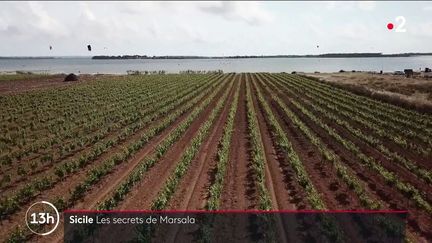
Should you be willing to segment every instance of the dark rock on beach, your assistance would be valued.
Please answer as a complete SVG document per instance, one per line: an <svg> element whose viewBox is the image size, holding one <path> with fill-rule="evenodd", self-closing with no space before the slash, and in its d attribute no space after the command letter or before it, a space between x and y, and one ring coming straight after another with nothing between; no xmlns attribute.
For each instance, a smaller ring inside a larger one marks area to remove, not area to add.
<svg viewBox="0 0 432 243"><path fill-rule="evenodd" d="M72 81L77 81L79 80L78 76L72 73L68 75L67 75L64 80L65 82Z"/></svg>

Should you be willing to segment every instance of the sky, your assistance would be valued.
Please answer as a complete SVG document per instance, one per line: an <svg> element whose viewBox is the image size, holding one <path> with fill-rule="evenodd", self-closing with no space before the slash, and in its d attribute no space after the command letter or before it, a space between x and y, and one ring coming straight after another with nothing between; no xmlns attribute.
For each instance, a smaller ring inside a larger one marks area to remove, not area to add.
<svg viewBox="0 0 432 243"><path fill-rule="evenodd" d="M0 56L72 56L95 55L199 55L204 56L306 54L365 52L400 53L407 52L432 52L432 2L391 1L361 2L309 2L278 2L127 2L2 2L0 4ZM395 32L401 23L395 19L399 16L405 17L404 32ZM396 27L392 30L388 30L386 25L391 22ZM87 51L88 44L92 45L92 52ZM49 49L50 44L54 49Z"/></svg>

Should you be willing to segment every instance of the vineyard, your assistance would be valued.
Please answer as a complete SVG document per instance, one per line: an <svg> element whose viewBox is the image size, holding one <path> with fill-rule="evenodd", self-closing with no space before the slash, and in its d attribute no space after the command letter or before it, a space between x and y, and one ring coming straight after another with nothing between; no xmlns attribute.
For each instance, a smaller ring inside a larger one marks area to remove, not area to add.
<svg viewBox="0 0 432 243"><path fill-rule="evenodd" d="M141 210L248 210L408 210L406 241L432 238L432 116L364 97L303 76L283 73L211 73L207 74L179 74L111 76L66 86L0 96L0 238L14 242L20 242L31 237L23 220L27 209L34 201L45 200L54 203L58 209ZM51 236L53 240L61 239L62 230ZM343 235L332 235L332 239L343 239ZM339 227L347 227L332 221Z"/></svg>

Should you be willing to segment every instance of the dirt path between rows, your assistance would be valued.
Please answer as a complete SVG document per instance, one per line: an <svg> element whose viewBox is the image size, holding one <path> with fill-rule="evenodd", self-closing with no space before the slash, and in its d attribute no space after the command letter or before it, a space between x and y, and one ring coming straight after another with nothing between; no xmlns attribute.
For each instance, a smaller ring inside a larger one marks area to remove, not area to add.
<svg viewBox="0 0 432 243"><path fill-rule="evenodd" d="M309 98L301 97L298 95L294 95L299 102L309 110L315 113L328 125L336 130L340 135L356 144L362 152L380 162L385 168L398 174L405 180L410 182L416 187L427 193L428 195L432 195L432 187L429 186L416 175L409 171L404 166L392 161L378 150L378 149L359 138L355 136L345 128L337 124L331 120L323 116L319 116L319 113L315 112L310 105L314 101ZM414 163L424 167L426 169L431 168L432 164L428 163L425 164L425 159L420 156L413 156L412 152L402 148L399 146L395 147L393 142L387 143L389 140L384 140L382 144L388 148L390 144L391 151L407 157ZM346 117L343 119L354 127L362 130L364 127ZM288 87L277 84L282 89L289 89ZM365 134L369 134L370 131L365 131ZM432 202L432 199L428 200Z"/></svg>
<svg viewBox="0 0 432 243"><path fill-rule="evenodd" d="M252 84L251 87L252 98L257 116L266 160L266 184L272 198L272 208L275 210L294 210L297 208L295 204L290 196L292 193L286 183L286 179L283 170L283 158L278 157L276 149L276 145L272 139L272 134L271 129L266 119L266 114L261 105L259 105L257 92L255 88L256 82L256 76L251 79Z"/></svg>
<svg viewBox="0 0 432 243"><path fill-rule="evenodd" d="M211 102L190 125L180 139L173 144L166 154L162 157L160 161L153 166L144 176L140 182L131 191L125 201L121 202L119 209L135 210L143 210L151 208L151 204L159 192L163 187L166 181L176 166L178 161L181 157L184 150L190 143L191 139L196 135L200 127L207 119L214 107L220 99L223 93L229 85L228 81Z"/></svg>
<svg viewBox="0 0 432 243"><path fill-rule="evenodd" d="M317 103L315 104L330 113L333 113L341 119L347 121L351 126L360 130L363 134L367 134L372 136L377 139L391 151L403 156L413 162L427 169L432 169L432 164L428 163L431 159L424 156L420 155L414 151L405 149L405 148L386 137L382 136L378 134L372 129L352 119L349 115L345 115L341 113L333 111L333 110L328 108L324 105ZM309 104L314 103L314 100L309 97L303 96L300 98ZM356 114L346 110L348 114L356 115ZM288 87L281 86L281 87L288 88Z"/></svg>
<svg viewBox="0 0 432 243"><path fill-rule="evenodd" d="M138 163L142 157L143 157L156 147L158 143L164 139L170 131L174 129L190 112L190 110L183 114L172 124L165 129L159 134L151 139L141 150L130 159L116 166L114 170L108 175L103 178L87 192L83 199L77 202L72 208L85 209L91 209L95 207L109 191L113 189L117 184L112 182L120 182ZM55 187L48 190L37 196L32 202L41 200L52 201L57 197L64 197L67 201L66 195L70 195L72 189L87 177L87 172L101 163L105 159L110 157L115 152L120 150L125 143L121 143L114 148L105 153L99 158L87 167L72 175L55 185ZM11 216L10 222L21 222L26 210L23 210ZM11 224L6 227L2 227L0 233L0 237L8 234L15 225L16 224ZM126 143L138 138L139 135L148 130L148 126L142 131L137 133L125 140ZM52 236L53 238L63 236L63 229L62 229ZM22 208L26 209L30 204L22 206ZM205 99L204 96L198 103ZM179 107L174 108L178 109Z"/></svg>
<svg viewBox="0 0 432 243"><path fill-rule="evenodd" d="M265 119L265 112L259 104L256 89L254 89L256 82L255 76L248 75L249 77L252 100L255 112L256 112L261 140L264 149L265 163L265 173L266 187L271 198L272 210L295 210L296 206L292 203L292 199L290 196L290 191L286 185L283 170L280 166L280 161L275 148L276 147L271 138L271 131ZM295 230L291 230L298 227L297 223L298 222L291 217L287 218L281 215L276 213L273 218L276 225L277 239L280 242L293 242L298 241Z"/></svg>
<svg viewBox="0 0 432 243"><path fill-rule="evenodd" d="M290 140L293 146L304 166L312 182L316 188L321 194L324 202L328 209L349 209L362 208L357 197L353 191L349 189L346 185L336 174L336 172L332 165L328 161L324 161L319 151L309 140L293 123L285 114L279 105L274 102L274 100L269 100L270 103L273 110L283 122L280 123ZM279 97L286 103L288 97L280 92L278 92ZM265 92L265 97L269 97L270 93Z"/></svg>
<svg viewBox="0 0 432 243"><path fill-rule="evenodd" d="M306 170L312 183L320 194L325 204L327 209L334 210L349 210L362 208L359 200L356 194L337 176L336 171L329 161L324 161L317 148L309 140L285 114L277 104L272 102L273 105L271 109L275 110L278 115L284 122L281 123L282 127L286 132L286 134L289 138L293 138L291 142ZM342 224L340 226L347 235L352 238L353 242L360 242L359 239L362 239L359 230L351 224ZM282 93L279 89L274 89L273 92L277 93L282 100L289 98L286 93ZM265 97L271 97L269 92L266 91L262 85L260 89L264 90ZM272 81L266 80L267 85Z"/></svg>
<svg viewBox="0 0 432 243"><path fill-rule="evenodd" d="M432 235L429 231L431 225L431 219L422 210L417 208L416 205L403 195L393 186L386 183L380 175L366 167L361 165L362 164L357 157L357 156L340 144L324 130L307 117L291 103L290 98L285 97L284 102L310 129L316 133L321 140L326 142L326 146L337 153L337 155L341 157L341 161L351 168L355 175L367 185L367 190L375 195L386 204L386 208L394 210L409 210L408 225L408 229L413 232L420 232L421 236L418 237L431 237Z"/></svg>
<svg viewBox="0 0 432 243"><path fill-rule="evenodd" d="M94 209L98 204L108 197L123 180L127 178L127 177L139 163L144 158L153 152L160 142L162 142L169 134L173 130L191 113L193 109L201 103L205 98L204 96L201 100L186 112L176 119L176 121L167 128L162 131L162 133L155 137L126 163L120 164L110 175L105 177L98 183L92 187L90 191L86 194L82 200L74 205L73 209ZM52 236L53 242L60 242L63 236L63 228L59 231L57 231L55 236ZM135 188L140 186L138 184ZM157 163L154 167L158 165Z"/></svg>
<svg viewBox="0 0 432 243"><path fill-rule="evenodd" d="M0 193L4 194L8 193L12 193L17 190L23 187L26 183L45 177L50 174L56 178L55 169L65 163L70 161L72 159L77 159L81 156L87 153L93 149L94 144L88 144L77 151L72 153L58 161L54 162L49 165L45 165L43 170L36 174L30 174L26 176L23 180L14 182L13 186L7 187L0 189ZM149 127L156 123L166 118L160 115L155 117L150 121L146 122L143 126L127 137L121 140L106 152L101 155L103 156L118 151L118 148L125 146L128 142L133 141L140 137L143 132L147 131ZM127 127L132 126L137 122L133 122L122 127L116 129L110 132L103 137L97 143L105 141L112 139L123 131ZM171 112L183 106L188 102L194 98L192 97L173 108ZM150 115L155 114L153 111ZM91 162L89 165L95 163ZM147 109L144 106L143 109ZM95 160L99 162L99 159ZM67 177L72 175L66 175Z"/></svg>
<svg viewBox="0 0 432 243"><path fill-rule="evenodd" d="M231 143L232 145L229 156L229 163L227 167L227 173L222 191L220 209L223 210L243 210L256 208L258 197L253 178L253 170L251 166L249 136L247 129L246 95L245 75L242 74L240 81L241 82L238 106L234 122L234 129Z"/></svg>
<svg viewBox="0 0 432 243"><path fill-rule="evenodd" d="M209 196L209 189L214 179L214 175L217 162L216 157L219 146L219 142L223 135L224 129L234 96L238 90L237 85L240 76L237 74L232 82L234 82L233 86L227 98L224 106L213 124L208 136L201 145L200 150L195 158L190 164L186 173L182 178L175 192L168 205L168 210L204 210ZM180 230L182 231L181 235L187 235L184 228L177 226L165 234L168 242L176 242L183 239L179 239Z"/></svg>
<svg viewBox="0 0 432 243"><path fill-rule="evenodd" d="M217 151L219 147L219 142L222 137L225 125L234 96L237 91L237 84L240 76L236 75L232 90L227 99L225 105L207 138L201 146L199 153L190 165L188 170L182 179L174 195L169 204L168 209L177 210L202 210L204 208L209 196L209 189L214 179L215 170L217 161L216 162Z"/></svg>
<svg viewBox="0 0 432 243"><path fill-rule="evenodd" d="M428 202L432 202L432 187L429 185L417 175L409 170L404 166L397 162L393 162L390 158L386 156L382 153L376 148L367 143L363 140L355 136L349 131L345 128L337 124L331 120L325 117L321 116L320 117L321 120L330 127L334 129L340 136L356 145L362 153L372 158L386 169L389 171L393 172L403 181L409 183L419 190L425 193L424 197ZM302 100L297 100L300 101L302 106L311 111L313 111L311 107ZM402 151L398 151L398 154L406 154Z"/></svg>

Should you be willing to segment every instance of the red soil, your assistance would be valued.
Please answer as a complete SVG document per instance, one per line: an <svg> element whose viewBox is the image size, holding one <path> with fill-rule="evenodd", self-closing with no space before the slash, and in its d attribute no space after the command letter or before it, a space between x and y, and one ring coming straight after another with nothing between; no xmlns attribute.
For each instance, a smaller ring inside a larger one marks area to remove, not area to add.
<svg viewBox="0 0 432 243"><path fill-rule="evenodd" d="M181 158L182 152L190 143L190 139L196 135L201 124L205 122L216 104L229 84L226 84L225 86L212 101L206 109L197 117L179 140L175 142L169 151L147 172L139 183L129 194L127 199L120 204L119 209L127 209L129 210L138 209L142 210L151 208L151 204L156 197L158 193L162 188L176 166L176 162Z"/></svg>
<svg viewBox="0 0 432 243"><path fill-rule="evenodd" d="M9 193L13 193L22 187L27 183L32 181L36 179L45 177L48 175L52 175L55 179L56 175L54 173L56 167L61 165L70 159L76 159L87 152L91 151L93 144L88 144L81 148L77 151L72 152L67 156L57 161L53 161L52 163L44 165L43 167L26 175L15 181L9 186L0 189L0 193L6 194ZM123 145L124 147L129 143L135 141L152 126L158 122L166 118L164 117L159 117L154 119L146 125L136 131L128 137L124 139L119 141L119 143L111 148L108 152L104 153L102 158L105 158L121 150ZM99 141L105 141L111 139L115 137L121 132L124 127L119 127L118 129L114 129ZM190 112L187 112L179 117L179 121L170 126L171 130ZM186 101L176 107L171 111L173 111L184 105L187 101ZM89 165L93 165L97 163L97 161L102 161L102 159L99 159L89 164ZM13 166L12 168L16 170ZM67 177L71 175L67 175Z"/></svg>
<svg viewBox="0 0 432 243"><path fill-rule="evenodd" d="M205 205L209 197L209 189L213 181L217 162L216 159L219 142L222 137L225 125L231 105L233 101L235 93L238 92L236 88L233 89L227 99L227 101L218 118L213 125L208 137L201 146L200 151L192 163L191 163L187 172L183 177L167 209L176 210L200 210L205 209ZM237 87L236 85L239 81L239 75L237 75L234 82L234 87Z"/></svg>
<svg viewBox="0 0 432 243"><path fill-rule="evenodd" d="M268 98L267 100L270 104L276 117L281 119L279 123L280 123L287 135L304 166L309 176L316 188L321 194L328 209L346 209L361 208L357 197L353 191L349 189L346 185L336 174L336 172L329 162L324 160L318 150L308 139L292 122L284 113L280 106L275 103L274 100L270 100L271 94L267 92L263 95ZM286 101L286 97L280 95L283 93L278 93L282 100ZM266 90L261 87L261 90ZM325 142L327 140L321 140Z"/></svg>
<svg viewBox="0 0 432 243"><path fill-rule="evenodd" d="M157 136L153 138L134 156L130 160L120 164L107 176L98 183L92 187L90 191L86 195L75 207L81 209L91 209L105 197L127 176L129 172L133 170L140 160L143 157L151 151L166 137L171 130L175 129L180 122L190 113L191 110L182 115L172 124L164 130ZM52 188L47 190L22 207L22 210L11 216L6 227L1 227L0 233L0 237L8 232L12 228L16 226L16 223L10 223L13 222L22 222L17 219L23 218L25 214L25 210L30 206L32 202L43 200L52 201L57 197L63 197L68 196L71 192L70 190L74 188L87 177L87 172L101 164L103 161L122 149L126 143L136 140L140 134L148 129L148 127L144 129L144 130L133 135L124 142L118 145L106 153L102 154L97 160L91 163L81 170L66 177ZM104 187L104 191L100 189Z"/></svg>
<svg viewBox="0 0 432 243"><path fill-rule="evenodd" d="M224 183L224 189L221 196L221 210L238 209L251 209L256 208L257 202L257 193L253 179L252 181L253 175L249 154L250 147L248 139L246 103L246 91L245 76L242 74L241 81L238 108L234 122L234 131L233 131L231 144L233 144L230 151L229 158L229 165L227 168L227 174Z"/></svg>
<svg viewBox="0 0 432 243"><path fill-rule="evenodd" d="M321 139L325 141L329 148L336 152L341 157L342 161L352 168L352 169L360 179L366 182L372 192L387 205L388 208L395 210L404 210L406 209L410 212L408 221L409 225L409 229L419 233L424 237L431 237L430 229L432 228L431 218L425 214L422 210L417 208L416 205L403 195L392 185L388 185L380 175L361 165L361 163L354 154L340 144L316 124L304 115L295 106L290 103L290 97L285 97L284 100L288 107L311 129L318 134Z"/></svg>
<svg viewBox="0 0 432 243"><path fill-rule="evenodd" d="M285 113L272 97L277 95L316 136L324 143L327 148L337 154L350 173L358 178L365 186L366 193L374 200L381 202L385 209L409 210L408 231L415 236L432 239L432 218L393 185L389 185L379 174L363 165L357 155L347 149L301 111L293 104L294 100L312 112L312 100L297 92L283 89L284 85L274 80L253 74L237 74L230 77L207 108L202 111L185 132L156 164L144 174L141 181L131 189L125 200L120 203L117 209L139 210L150 209L152 203L175 168L183 152L197 133L199 128L207 119L227 88L231 87L225 104L203 142L197 155L180 181L173 196L168 203L168 209L179 210L204 209L209 196L209 189L214 180L216 164L216 155L230 108L235 94L239 91L239 101L235 118L227 169L220 202L220 210L236 210L257 209L259 200L250 155L251 149L248 128L246 98L246 82L249 82L265 154L265 168L266 186L272 201L272 209L279 210L312 209L305 192L299 184L289 160L277 145L276 140L263 107L257 96L257 87L261 90L271 110L299 157L314 186L328 209L362 209L359 198L338 176L331 163L325 160L319 151ZM191 113L192 108L150 141L130 159L116 166L114 170L86 192L84 197L72 206L76 209L94 209L99 203L108 198L136 167L142 159L154 152L157 145ZM6 239L14 227L22 223L22 219L28 206L35 201L44 200L52 201L59 196L69 199L72 189L86 178L89 170L101 164L104 159L109 158L124 145L134 141L150 127L138 131L78 172L71 174L51 188L38 195L8 219L1 222L0 238ZM432 187L403 167L392 161L373 147L317 112L312 113L336 131L340 136L356 145L365 154L373 158L385 168L395 173L400 180L410 183L423 193L427 202L432 203ZM432 168L428 160L386 139L379 137L387 148L402 155L426 169ZM280 230L287 225L294 227L307 227L308 222L300 220L288 222L278 219L276 227ZM248 229L243 226L232 228L232 238L248 239ZM29 90L59 85L73 85L52 79L38 85L29 86ZM41 241L62 241L63 228L48 238L32 238ZM351 125L367 134L371 132L368 128L345 117L341 117ZM280 240L295 241L303 237L288 231ZM9 188L3 188L0 192L2 196L23 185L24 180ZM343 228L354 235L359 235L359 230L340 222ZM17 82L11 89L27 90L21 86L28 81ZM53 173L53 168L43 168L39 175ZM169 239L176 239L177 231L169 233ZM267 84L272 90L268 92L259 80ZM312 230L309 236L320 237L318 233ZM0 93L11 92L3 90L0 83ZM149 126L158 122L161 118L155 120ZM37 174L28 177L36 178ZM241 83L237 91L237 83Z"/></svg>
<svg viewBox="0 0 432 243"><path fill-rule="evenodd" d="M298 207L293 203L293 198L289 195L292 195L292 190L290 190L289 185L293 183L292 181L287 183L287 179L284 173L284 158L282 158L280 154L278 155L274 141L271 141L273 137L271 131L268 121L265 116L265 112L262 108L258 103L256 92L252 92L253 100L259 123L260 131L262 139L262 143L265 151L266 161L266 170L267 186L269 189L273 204L273 209L278 210L294 210ZM251 89L254 91L256 89Z"/></svg>
<svg viewBox="0 0 432 243"><path fill-rule="evenodd" d="M64 75L52 75L50 76L35 78L33 77L29 79L28 78L19 80L5 81L0 81L0 94L18 94L24 92L45 89L56 87L60 87L69 86L96 79L102 77L101 75L93 76L95 75L80 75L79 81L68 82L64 82Z"/></svg>

